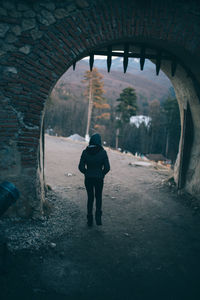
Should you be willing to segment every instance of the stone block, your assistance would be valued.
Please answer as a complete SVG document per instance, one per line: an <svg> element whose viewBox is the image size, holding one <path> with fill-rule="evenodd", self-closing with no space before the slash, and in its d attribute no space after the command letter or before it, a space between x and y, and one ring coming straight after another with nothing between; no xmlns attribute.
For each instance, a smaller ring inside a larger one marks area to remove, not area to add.
<svg viewBox="0 0 200 300"><path fill-rule="evenodd" d="M7 43L13 43L17 41L17 39L16 35L12 34L13 33L8 33L5 40Z"/></svg>
<svg viewBox="0 0 200 300"><path fill-rule="evenodd" d="M75 2L77 6L77 7L83 9L81 8L85 8L89 6L88 2L84 0L76 0Z"/></svg>
<svg viewBox="0 0 200 300"><path fill-rule="evenodd" d="M6 71L11 73L16 74L18 73L17 69L14 67L6 67Z"/></svg>
<svg viewBox="0 0 200 300"><path fill-rule="evenodd" d="M24 17L29 18L34 18L36 14L33 10L27 10L29 11L25 11L23 14Z"/></svg>
<svg viewBox="0 0 200 300"><path fill-rule="evenodd" d="M44 33L37 28L34 28L36 29L31 30L31 35L34 41L35 40L36 40L42 37L43 34Z"/></svg>
<svg viewBox="0 0 200 300"><path fill-rule="evenodd" d="M18 50L21 52L25 54L29 54L31 50L31 46L30 45L26 45L22 47Z"/></svg>
<svg viewBox="0 0 200 300"><path fill-rule="evenodd" d="M29 30L35 28L36 24L36 22L34 18L30 19L24 19L22 22L22 28L24 31Z"/></svg>
<svg viewBox="0 0 200 300"><path fill-rule="evenodd" d="M16 26L11 27L12 32L17 36L21 35L22 30L20 26L18 25L14 25Z"/></svg>
<svg viewBox="0 0 200 300"><path fill-rule="evenodd" d="M43 17L39 14L37 14L37 18L40 23L46 26L50 25L49 24L49 22Z"/></svg>
<svg viewBox="0 0 200 300"><path fill-rule="evenodd" d="M48 1L46 2L42 2L39 4L43 7L44 7L49 10L52 11L55 9L55 4L52 2Z"/></svg>
<svg viewBox="0 0 200 300"><path fill-rule="evenodd" d="M37 15L38 21L42 24L46 26L48 26L52 24L52 23L56 23L54 22L56 21L54 17L50 19L51 18L48 19L43 16L39 15Z"/></svg>
<svg viewBox="0 0 200 300"><path fill-rule="evenodd" d="M37 2L33 4L33 8L35 12L39 12L41 9L41 7L39 3Z"/></svg>
<svg viewBox="0 0 200 300"><path fill-rule="evenodd" d="M20 18L22 15L22 13L18 11L14 10L9 10L8 13L9 16L16 18Z"/></svg>
<svg viewBox="0 0 200 300"><path fill-rule="evenodd" d="M29 6L23 3L24 4L20 3L17 5L17 10L19 11L23 11L21 12L29 10L31 8Z"/></svg>
<svg viewBox="0 0 200 300"><path fill-rule="evenodd" d="M18 49L12 44L10 44L4 43L2 49L7 52L10 51L15 51Z"/></svg>
<svg viewBox="0 0 200 300"><path fill-rule="evenodd" d="M9 30L9 26L7 24L1 23L0 24L0 38L4 38L8 30Z"/></svg>
<svg viewBox="0 0 200 300"><path fill-rule="evenodd" d="M48 25L52 24L56 22L56 20L53 15L52 13L47 10L42 10L41 13L42 17L46 19L48 23Z"/></svg>
<svg viewBox="0 0 200 300"><path fill-rule="evenodd" d="M56 9L54 15L55 13L55 17L58 19L61 19L69 15L69 13L66 9L60 8L61 9Z"/></svg>
<svg viewBox="0 0 200 300"><path fill-rule="evenodd" d="M68 12L72 12L72 11L76 10L76 6L73 4L67 6L67 10Z"/></svg>

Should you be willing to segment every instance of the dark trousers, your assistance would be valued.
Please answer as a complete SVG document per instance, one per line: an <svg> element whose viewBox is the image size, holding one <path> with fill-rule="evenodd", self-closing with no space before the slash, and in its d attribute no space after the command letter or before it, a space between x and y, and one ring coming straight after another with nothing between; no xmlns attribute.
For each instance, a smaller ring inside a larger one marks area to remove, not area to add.
<svg viewBox="0 0 200 300"><path fill-rule="evenodd" d="M104 180L99 178L85 178L85 185L87 192L88 197L87 208L88 215L92 215L93 211L94 195L96 199L96 215L101 215L102 211L101 212L102 206L102 193Z"/></svg>

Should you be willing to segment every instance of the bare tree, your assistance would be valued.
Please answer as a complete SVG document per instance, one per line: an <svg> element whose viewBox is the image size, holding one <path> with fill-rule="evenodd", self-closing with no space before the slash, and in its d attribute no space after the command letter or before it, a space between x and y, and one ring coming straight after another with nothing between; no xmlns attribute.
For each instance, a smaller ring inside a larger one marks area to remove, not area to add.
<svg viewBox="0 0 200 300"><path fill-rule="evenodd" d="M102 80L103 76L98 72L97 68L94 68L93 71L86 71L85 73L83 82L86 83L86 87L85 94L88 98L88 116L87 121L86 132L85 136L87 141L89 139L89 135L91 128L91 123L92 117L93 115L94 122L93 127L92 129L99 128L100 124L96 124L98 119L99 120L105 117L106 118L109 116L104 113L99 114L101 113L103 109L107 109L110 107L109 106L106 102L104 97L103 96L104 92L103 87L104 84Z"/></svg>

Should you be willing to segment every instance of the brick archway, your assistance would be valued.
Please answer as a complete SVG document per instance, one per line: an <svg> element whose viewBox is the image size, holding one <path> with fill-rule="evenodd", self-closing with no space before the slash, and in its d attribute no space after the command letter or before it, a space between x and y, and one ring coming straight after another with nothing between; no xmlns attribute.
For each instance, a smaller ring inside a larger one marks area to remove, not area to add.
<svg viewBox="0 0 200 300"><path fill-rule="evenodd" d="M194 126L194 138L190 156L185 188L190 192L200 196L200 180L198 174L200 152L199 148L200 144L200 111L199 88L200 76L198 68L200 61L199 48L200 50L199 19L200 5L195 1L186 2L183 6L183 1L142 1L113 1L78 0L68 5L66 0L61 3L54 1L16 1L8 0L0 3L0 33L2 49L0 55L1 82L0 101L1 112L0 123L1 130L0 139L0 156L1 180L9 180L16 184L21 192L21 198L17 205L16 210L19 215L38 215L42 209L42 201L44 197L44 188L42 176L41 149L41 144L40 140L44 107L46 99L57 81L68 68L76 61L87 55L92 51L114 43L131 42L143 43L159 48L167 50L184 62L185 69L179 66L175 77L171 78L169 66L166 62L161 67L171 79L176 91L183 123L183 114L186 103L189 103ZM178 178L179 170L179 164L178 162L175 174ZM179 157L181 152L180 146Z"/></svg>

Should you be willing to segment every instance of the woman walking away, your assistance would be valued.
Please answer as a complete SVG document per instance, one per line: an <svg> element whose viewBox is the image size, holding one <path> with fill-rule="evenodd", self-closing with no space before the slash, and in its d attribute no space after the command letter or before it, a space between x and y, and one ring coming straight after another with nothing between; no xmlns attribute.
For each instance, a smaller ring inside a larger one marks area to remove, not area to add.
<svg viewBox="0 0 200 300"><path fill-rule="evenodd" d="M97 133L92 135L88 146L82 153L80 160L79 166L79 170L85 175L85 185L87 192L88 199L87 204L87 222L88 226L93 226L93 212L94 194L96 199L96 206L95 219L97 225L102 225L101 217L102 215L102 193L104 181L104 176L110 171L110 166L108 158L107 153L104 149L101 144L101 136Z"/></svg>

